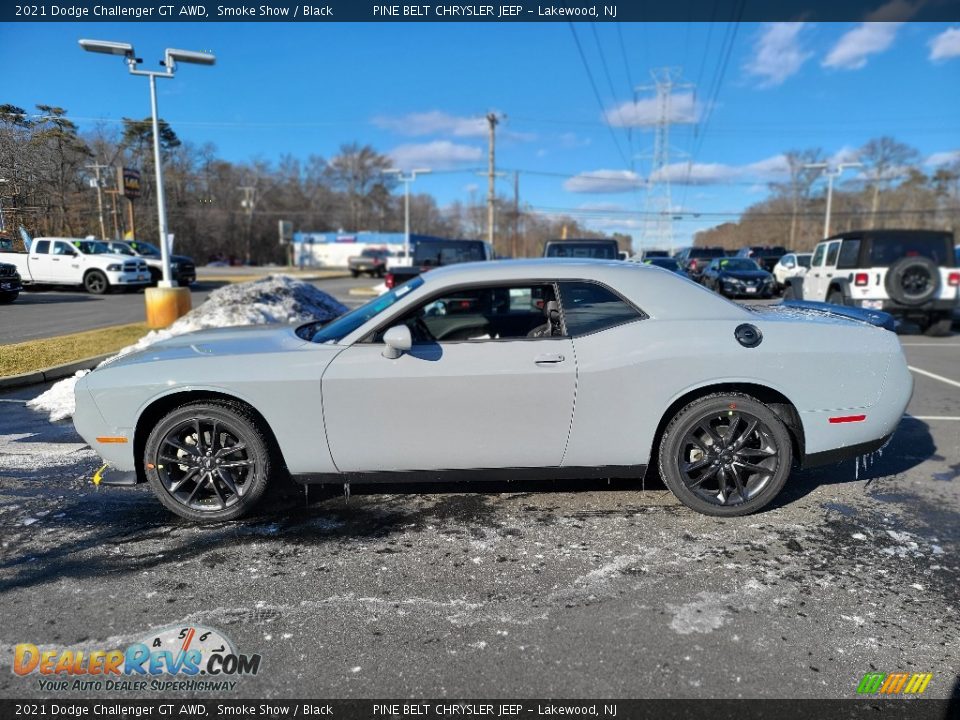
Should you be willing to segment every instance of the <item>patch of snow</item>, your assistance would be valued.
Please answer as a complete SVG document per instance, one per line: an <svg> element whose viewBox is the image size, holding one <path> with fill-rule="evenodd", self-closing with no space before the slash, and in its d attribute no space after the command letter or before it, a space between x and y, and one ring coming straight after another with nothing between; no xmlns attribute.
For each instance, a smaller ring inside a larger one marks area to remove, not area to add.
<svg viewBox="0 0 960 720"><path fill-rule="evenodd" d="M729 613L727 606L727 596L709 592L699 592L697 600L681 605L668 605L668 608L674 615L669 627L679 634L709 633L721 627Z"/></svg>
<svg viewBox="0 0 960 720"><path fill-rule="evenodd" d="M860 540L863 541L867 539L865 535L862 533L857 532L852 534L851 537L856 540Z"/></svg>
<svg viewBox="0 0 960 720"><path fill-rule="evenodd" d="M310 284L286 275L272 275L255 281L224 286L212 292L205 302L176 321L166 329L151 331L135 343L122 349L114 356L104 361L103 365L114 358L144 349L158 342L191 332L212 328L275 323L299 323L311 321L329 321L347 311L346 307L329 295ZM74 409L74 389L77 379L90 371L83 370L53 385L49 390L27 402L27 407L49 414L52 423L72 416Z"/></svg>

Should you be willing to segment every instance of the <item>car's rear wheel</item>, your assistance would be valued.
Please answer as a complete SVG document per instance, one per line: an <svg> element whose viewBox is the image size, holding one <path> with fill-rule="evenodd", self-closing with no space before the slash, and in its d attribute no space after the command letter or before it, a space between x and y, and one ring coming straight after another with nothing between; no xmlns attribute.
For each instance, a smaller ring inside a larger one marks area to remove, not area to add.
<svg viewBox="0 0 960 720"><path fill-rule="evenodd" d="M108 280L105 274L98 270L90 270L84 277L83 283L85 290L89 293L99 295L106 293L109 289L110 285Z"/></svg>
<svg viewBox="0 0 960 720"><path fill-rule="evenodd" d="M269 444L256 419L243 405L226 402L203 402L186 405L173 410L159 421L150 433L144 447L143 466L148 482L160 501L177 515L193 521L216 522L234 519L248 513L260 501L267 487L271 468Z"/></svg>
<svg viewBox="0 0 960 720"><path fill-rule="evenodd" d="M701 513L719 516L739 516L755 512L770 503L781 490L791 470L792 448L789 433L780 418L764 404L749 396L735 393L708 395L693 401L684 407L672 418L662 436L659 451L659 470L664 482L683 504Z"/></svg>

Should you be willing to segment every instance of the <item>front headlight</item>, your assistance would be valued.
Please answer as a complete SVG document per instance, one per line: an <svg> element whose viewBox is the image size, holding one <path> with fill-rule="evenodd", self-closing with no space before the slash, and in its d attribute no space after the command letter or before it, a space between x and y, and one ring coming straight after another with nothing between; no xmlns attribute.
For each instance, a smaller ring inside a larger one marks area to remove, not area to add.
<svg viewBox="0 0 960 720"><path fill-rule="evenodd" d="M122 267L121 265L117 264L111 264L106 267L107 271L116 272L117 272L121 271Z"/></svg>

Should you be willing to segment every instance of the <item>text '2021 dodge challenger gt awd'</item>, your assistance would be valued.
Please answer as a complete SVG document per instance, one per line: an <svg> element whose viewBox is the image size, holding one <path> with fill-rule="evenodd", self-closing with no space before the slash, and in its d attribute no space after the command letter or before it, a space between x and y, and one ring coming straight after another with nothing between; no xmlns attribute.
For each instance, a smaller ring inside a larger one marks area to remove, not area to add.
<svg viewBox="0 0 960 720"><path fill-rule="evenodd" d="M148 482L164 506L187 519L217 521L235 518L254 508L272 482L288 476L301 483L346 483L476 479L640 478L651 466L684 504L705 514L742 516L766 506L784 486L793 467L833 462L876 450L894 432L912 393L912 381L896 334L854 316L863 311L814 305L745 308L675 274L652 266L608 261L540 259L454 265L429 272L326 324L215 329L179 336L121 357L82 377L76 385L75 428L109 465L105 483Z"/></svg>

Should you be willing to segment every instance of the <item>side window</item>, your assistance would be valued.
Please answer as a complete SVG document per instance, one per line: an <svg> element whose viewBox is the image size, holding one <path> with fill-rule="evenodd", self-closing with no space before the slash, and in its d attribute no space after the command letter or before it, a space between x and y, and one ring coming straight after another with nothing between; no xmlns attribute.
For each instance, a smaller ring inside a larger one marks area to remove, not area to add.
<svg viewBox="0 0 960 720"><path fill-rule="evenodd" d="M832 267L836 265L841 242L837 241L829 244L825 265L829 267Z"/></svg>
<svg viewBox="0 0 960 720"><path fill-rule="evenodd" d="M48 254L49 250L50 242L46 240L41 241L37 241L32 244L32 252L38 254Z"/></svg>
<svg viewBox="0 0 960 720"><path fill-rule="evenodd" d="M826 252L827 244L819 244L816 248L814 255L811 262L812 266L819 267L823 264L823 260Z"/></svg>
<svg viewBox="0 0 960 720"><path fill-rule="evenodd" d="M75 251L66 243L58 241L54 245L53 254L58 255L74 255Z"/></svg>
<svg viewBox="0 0 960 720"><path fill-rule="evenodd" d="M858 267L858 262L861 243L860 239L849 239L843 241L839 254L837 262L838 269L852 269Z"/></svg>
<svg viewBox="0 0 960 720"><path fill-rule="evenodd" d="M596 332L645 317L639 311L608 289L599 284L587 282L560 282L561 305L568 334L575 337Z"/></svg>
<svg viewBox="0 0 960 720"><path fill-rule="evenodd" d="M555 305L548 305L556 300L552 284L523 284L507 286L479 287L448 291L417 306L391 325L404 324L409 327L415 344L514 339L532 337L561 336L562 331ZM374 342L381 342L385 327L374 336ZM548 317L551 307L555 311Z"/></svg>

